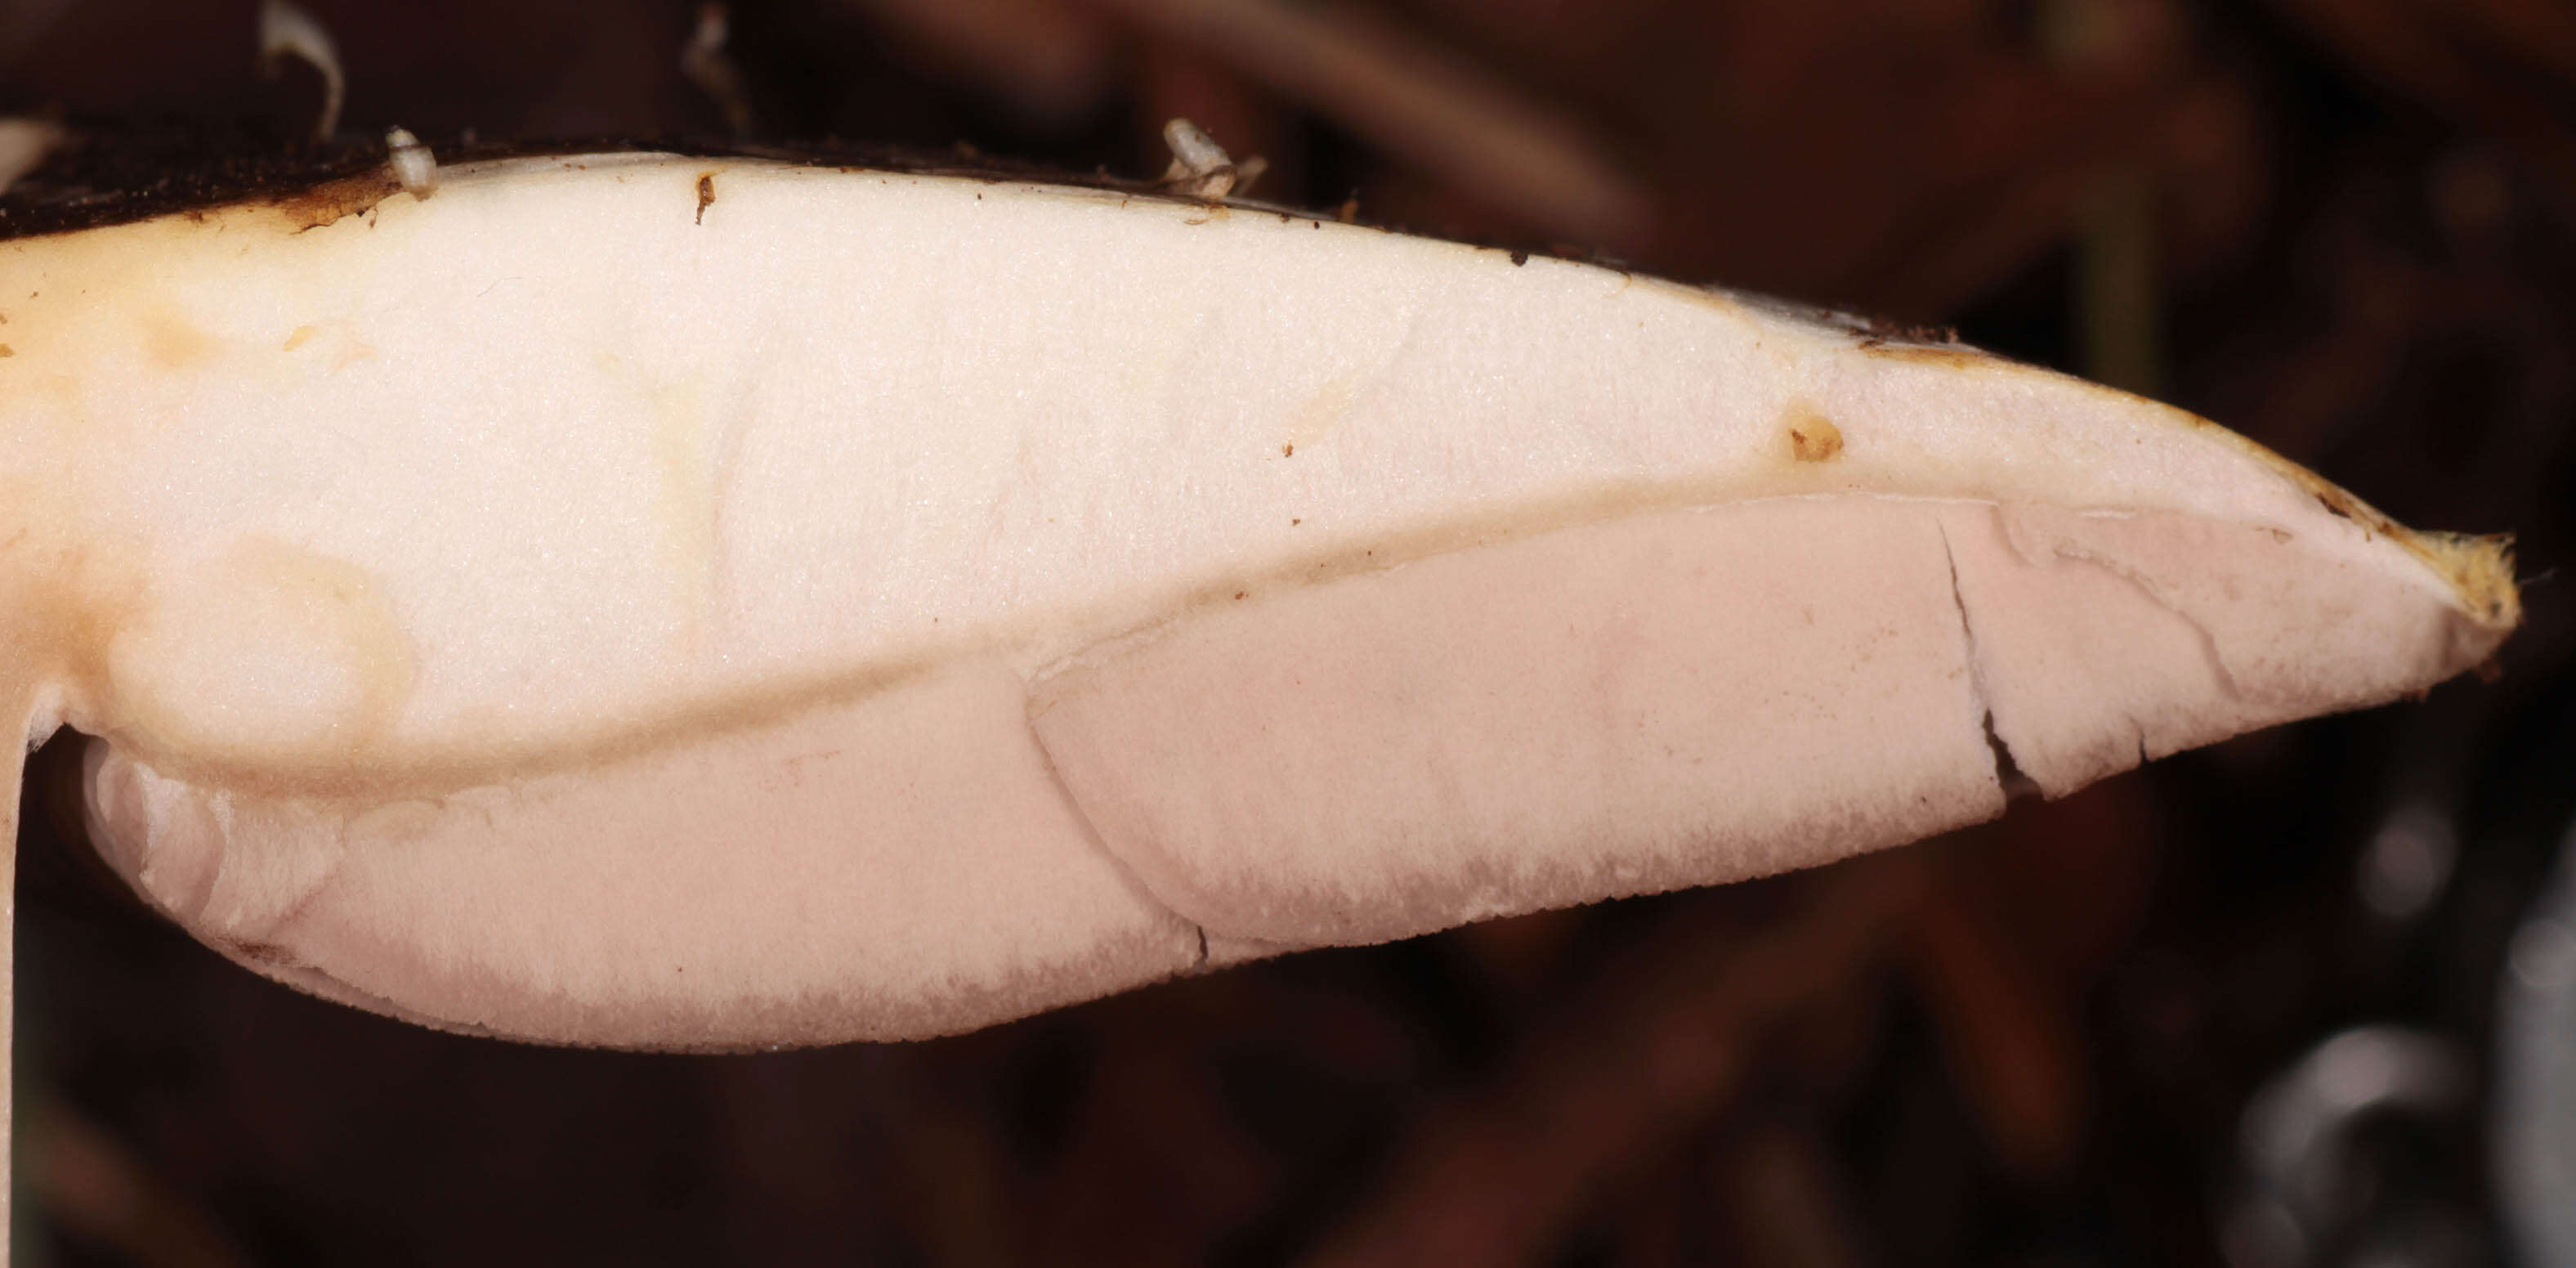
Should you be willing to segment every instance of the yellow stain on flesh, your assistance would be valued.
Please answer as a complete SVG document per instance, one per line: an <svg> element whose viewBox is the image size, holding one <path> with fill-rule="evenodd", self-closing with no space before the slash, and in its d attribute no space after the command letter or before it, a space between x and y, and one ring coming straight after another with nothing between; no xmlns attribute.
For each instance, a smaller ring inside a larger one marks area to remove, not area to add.
<svg viewBox="0 0 2576 1268"><path fill-rule="evenodd" d="M222 349L221 341L196 325L173 306L149 309L136 317L136 326L142 338L145 351L152 364L163 370L178 371L194 369L212 360Z"/></svg>
<svg viewBox="0 0 2576 1268"><path fill-rule="evenodd" d="M67 597L55 619L71 622L87 662L72 666L73 701L66 720L131 752L214 752L253 765L303 757L337 775L364 768L386 751L417 680L417 659L407 630L372 573L346 560L272 536L246 536L212 558L184 569L144 565L148 550L130 542L90 568L94 579ZM130 572L134 581L118 593L103 586Z"/></svg>
<svg viewBox="0 0 2576 1268"><path fill-rule="evenodd" d="M1327 439L1348 416L1357 394L1356 380L1351 374L1341 374L1328 380L1302 404L1294 415L1282 443L1284 448L1291 450L1310 447Z"/></svg>
<svg viewBox="0 0 2576 1268"><path fill-rule="evenodd" d="M646 389L650 412L647 442L657 477L654 514L664 566L673 583L689 646L702 645L707 617L713 605L718 545L715 520L715 474L703 395L694 385L659 385Z"/></svg>
<svg viewBox="0 0 2576 1268"><path fill-rule="evenodd" d="M0 474L0 680L0 689L14 684L49 695L67 722L98 734L122 722L113 712L108 651L139 610L145 590L139 547L126 536L97 529L83 515L90 490L84 480L58 466L45 474Z"/></svg>
<svg viewBox="0 0 2576 1268"><path fill-rule="evenodd" d="M698 381L666 382L615 351L600 348L591 355L592 368L616 382L622 394L635 403L642 445L654 476L651 521L663 574L670 579L681 637L692 650L704 644L708 617L714 605L718 556L715 458L704 390Z"/></svg>
<svg viewBox="0 0 2576 1268"><path fill-rule="evenodd" d="M1842 454L1844 442L1840 429L1825 415L1811 405L1801 404L1792 407L1784 413L1782 427L1792 460L1803 463L1819 463L1831 461Z"/></svg>
<svg viewBox="0 0 2576 1268"><path fill-rule="evenodd" d="M323 357L323 366L330 372L341 371L358 362L375 357L378 349L358 335L349 321L336 318L298 325L281 343L280 352L291 353L303 352L304 357Z"/></svg>
<svg viewBox="0 0 2576 1268"><path fill-rule="evenodd" d="M286 618L317 653L337 657L355 686L354 707L344 721L353 742L371 741L388 733L412 691L418 670L407 631L370 572L354 563L275 538L252 537L237 545L231 561L246 582L265 583L275 600L273 613Z"/></svg>

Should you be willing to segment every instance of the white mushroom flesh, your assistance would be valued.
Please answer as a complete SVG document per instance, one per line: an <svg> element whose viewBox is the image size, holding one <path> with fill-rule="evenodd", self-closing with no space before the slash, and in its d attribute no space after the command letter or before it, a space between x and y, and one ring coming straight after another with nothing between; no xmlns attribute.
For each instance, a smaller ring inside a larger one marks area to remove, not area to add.
<svg viewBox="0 0 2576 1268"><path fill-rule="evenodd" d="M2493 544L2412 534L2250 442L2177 410L1959 348L1888 343L1790 308L1621 273L1270 212L1005 182L648 154L442 167L435 198L288 199L0 245L0 700L35 738L66 724L94 736L85 785L94 836L141 895L227 955L309 990L437 1025L556 1041L697 1048L914 1036L965 1029L1270 949L1397 938L1488 916L1773 872L1913 839L2001 812L2004 757L2048 795L2246 729L2415 693L2485 659L2518 619L2507 565Z"/></svg>

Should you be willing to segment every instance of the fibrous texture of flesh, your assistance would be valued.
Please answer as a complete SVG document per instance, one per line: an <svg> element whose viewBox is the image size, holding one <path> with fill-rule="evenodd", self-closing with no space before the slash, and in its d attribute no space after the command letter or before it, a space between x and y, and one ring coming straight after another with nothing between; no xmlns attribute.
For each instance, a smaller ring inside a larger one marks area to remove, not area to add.
<svg viewBox="0 0 2576 1268"><path fill-rule="evenodd" d="M440 1025L560 1041L705 1048L955 1031L1248 955L1409 935L1497 914L1774 872L1916 838L2000 812L2007 762L2048 794L2253 727L2414 693L2484 659L2518 619L2508 570L2493 544L2414 535L2245 440L2175 410L1963 349L1882 342L1835 320L1587 265L1507 255L1261 210L970 179L629 154L452 168L431 195L339 192L0 244L0 697L35 736L66 723L94 736L83 783L94 837L144 897L236 960L315 992Z"/></svg>

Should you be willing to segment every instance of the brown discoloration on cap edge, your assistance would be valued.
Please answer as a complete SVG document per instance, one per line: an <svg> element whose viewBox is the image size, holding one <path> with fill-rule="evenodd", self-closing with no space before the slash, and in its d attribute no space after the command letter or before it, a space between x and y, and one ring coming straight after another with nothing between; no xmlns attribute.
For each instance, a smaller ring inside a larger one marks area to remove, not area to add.
<svg viewBox="0 0 2576 1268"><path fill-rule="evenodd" d="M1919 362L1956 368L1966 368L2001 360L1989 353L1963 344L1938 345L1900 342L1866 337L1856 345L1861 353L1878 357Z"/></svg>
<svg viewBox="0 0 2576 1268"><path fill-rule="evenodd" d="M270 205L298 232L329 225L345 217L368 212L384 199L404 188L389 170L381 168L357 175L329 181L272 199Z"/></svg>

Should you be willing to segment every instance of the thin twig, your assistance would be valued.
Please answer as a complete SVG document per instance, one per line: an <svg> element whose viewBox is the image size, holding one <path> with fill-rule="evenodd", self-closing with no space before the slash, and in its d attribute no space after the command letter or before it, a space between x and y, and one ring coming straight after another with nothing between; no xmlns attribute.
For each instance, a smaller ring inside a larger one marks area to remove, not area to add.
<svg viewBox="0 0 2576 1268"><path fill-rule="evenodd" d="M1395 155L1511 211L1558 238L1630 253L1643 251L1654 223L1654 199L1640 183L1603 156L1605 147L1570 122L1524 99L1496 77L1438 46L1335 5L1287 5L1274 0L1094 0L1161 35L1195 46L1289 97L1340 121Z"/></svg>

